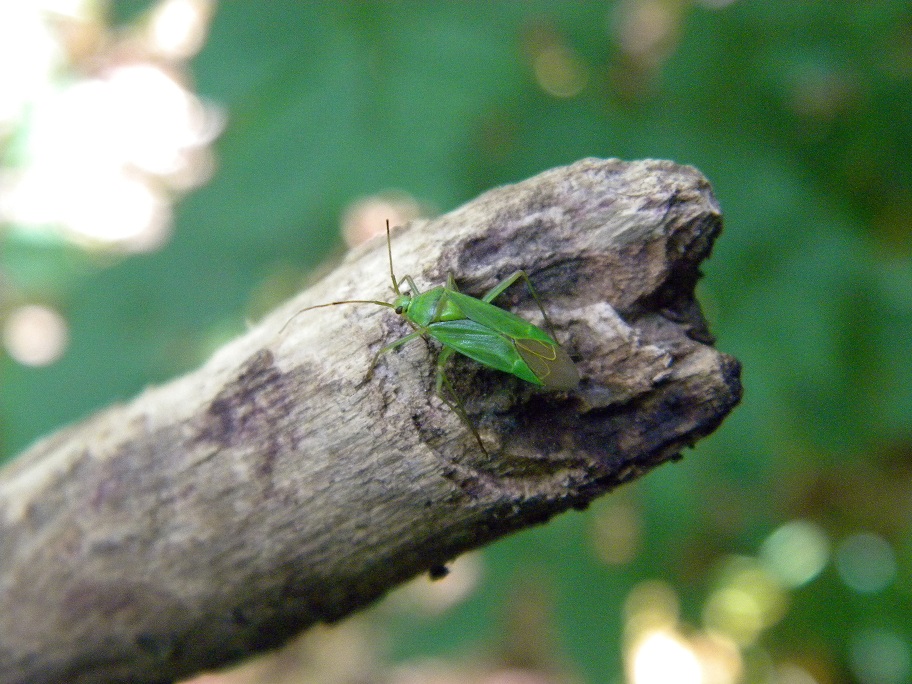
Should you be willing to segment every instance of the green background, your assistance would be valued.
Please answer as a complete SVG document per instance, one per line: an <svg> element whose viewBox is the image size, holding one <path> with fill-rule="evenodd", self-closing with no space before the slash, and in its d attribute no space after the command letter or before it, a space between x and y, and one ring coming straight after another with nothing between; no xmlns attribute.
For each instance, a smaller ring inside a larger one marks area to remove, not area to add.
<svg viewBox="0 0 912 684"><path fill-rule="evenodd" d="M303 283L307 272L342 247L338 217L358 197L396 188L446 212L485 190L585 157L666 158L696 166L711 180L727 225L705 269L699 292L720 348L743 362L744 401L715 435L703 441L678 464L666 465L615 495L637 510L642 531L634 559L620 566L605 565L593 554L589 531L600 510L569 514L488 548L482 584L466 602L440 616L386 619L392 660L493 651L503 630L505 606L523 602L524 576L538 577L557 658L586 682L621 681L622 604L631 587L643 579L663 579L681 593L684 620L697 626L718 563L730 555L756 556L763 540L785 521L800 518L816 522L835 544L851 533L870 530L889 542L896 556L897 579L875 593L861 594L844 585L831 562L815 580L791 592L789 612L747 652L799 662L821 682L912 682L912 672L865 674L852 664L852 646L862 632L890 633L909 655L912 644L912 16L909 2L744 1L716 10L700 4L672 3L676 37L653 71L637 69L617 38L621 4L592 2L386 3L226 2L218 7L208 41L191 66L198 92L225 108L228 125L216 145L219 167L212 181L179 204L173 239L157 253L114 259L0 233L0 270L18 291L56 304L72 326L67 355L47 368L29 368L0 356L0 457L11 457L42 434L198 365L218 345ZM528 54L547 35L574 52L588 78L574 98L554 98L537 84ZM144 7L140 2L114 5L116 21L133 21Z"/></svg>

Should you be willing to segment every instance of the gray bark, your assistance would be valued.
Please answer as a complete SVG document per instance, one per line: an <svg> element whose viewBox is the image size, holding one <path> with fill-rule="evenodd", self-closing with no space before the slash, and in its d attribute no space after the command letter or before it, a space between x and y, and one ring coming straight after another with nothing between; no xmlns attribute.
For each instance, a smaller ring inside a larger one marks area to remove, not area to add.
<svg viewBox="0 0 912 684"><path fill-rule="evenodd" d="M392 250L398 277L410 273L423 290L454 274L461 291L478 296L515 269L527 270L556 328L557 337L577 363L582 380L576 392L549 392L457 356L448 371L491 455L482 453L469 430L434 394L436 347L419 340L383 357L369 380L365 373L376 350L411 330L389 308L349 305L318 309L288 319L303 306L349 298L390 300L386 243L380 239L353 251L332 274L219 351L200 369L41 440L0 473L0 683L166 682L276 646L313 623L337 620L377 599L397 584L485 543L578 506L669 459L715 429L740 398L739 363L714 349L694 293L700 267L721 228L721 214L707 182L695 169L666 162L587 159L487 193L449 214L393 231ZM519 284L497 302L539 324L542 316Z"/></svg>

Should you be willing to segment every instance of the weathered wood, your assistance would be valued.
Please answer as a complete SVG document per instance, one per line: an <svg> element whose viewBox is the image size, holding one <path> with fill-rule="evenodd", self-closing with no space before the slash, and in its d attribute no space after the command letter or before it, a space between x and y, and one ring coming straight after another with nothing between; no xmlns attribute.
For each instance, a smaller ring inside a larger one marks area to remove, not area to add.
<svg viewBox="0 0 912 684"><path fill-rule="evenodd" d="M739 364L714 348L693 292L699 269L721 227L721 215L707 182L696 170L667 162L590 159L494 190L450 214L394 231L392 247L398 275L412 274L420 287L442 283L451 271L463 291L477 295L517 268L528 271L568 352L577 360L583 383L573 394L546 393L506 375L457 358L450 372L492 454L485 458L465 426L433 394L435 349L419 341L383 358L370 381L364 377L373 352L409 330L389 309L348 305L310 311L285 324L302 306L352 297L388 299L390 287L385 243L380 239L352 252L334 273L224 348L199 370L109 409L37 443L0 474L0 683L165 682L275 646L314 622L337 620L375 600L396 584L466 551L589 500L661 463L713 430L740 399ZM538 322L540 317L522 287L506 295L504 304Z"/></svg>

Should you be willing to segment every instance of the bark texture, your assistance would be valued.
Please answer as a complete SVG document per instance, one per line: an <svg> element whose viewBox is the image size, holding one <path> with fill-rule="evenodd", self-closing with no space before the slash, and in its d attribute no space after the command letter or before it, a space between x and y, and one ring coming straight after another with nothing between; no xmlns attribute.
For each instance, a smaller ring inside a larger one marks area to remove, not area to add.
<svg viewBox="0 0 912 684"><path fill-rule="evenodd" d="M383 357L369 381L364 375L376 350L411 330L388 308L349 305L315 310L286 321L303 306L349 298L390 300L386 244L380 239L351 252L336 271L215 354L201 369L45 438L0 473L0 683L167 682L274 647L315 622L337 620L373 601L397 584L482 544L578 506L667 460L715 429L740 398L739 363L715 350L694 294L699 270L722 226L721 214L706 180L694 169L667 162L588 159L485 194L452 213L393 232L392 249L398 277L410 273L421 288L443 283L451 272L462 291L477 296L516 269L526 269L583 381L572 393L547 392L459 357L448 370L491 454L482 454L468 429L434 394L436 348L419 340ZM515 286L498 303L539 324L541 316L522 286Z"/></svg>

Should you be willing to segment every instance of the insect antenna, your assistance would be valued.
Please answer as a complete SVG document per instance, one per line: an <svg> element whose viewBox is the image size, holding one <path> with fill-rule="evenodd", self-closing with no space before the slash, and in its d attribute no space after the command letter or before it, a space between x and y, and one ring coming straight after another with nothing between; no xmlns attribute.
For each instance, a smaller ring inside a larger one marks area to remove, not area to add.
<svg viewBox="0 0 912 684"><path fill-rule="evenodd" d="M377 300L344 300L339 301L315 305L304 308L298 311L289 318L279 331L278 333L280 336L285 329L295 318L301 314L314 309L323 308L346 304L372 304L394 309L394 304Z"/></svg>
<svg viewBox="0 0 912 684"><path fill-rule="evenodd" d="M394 273L391 249L391 242L389 221L387 218L386 223L387 242L390 272L393 287L394 291L397 296L401 295L400 289L395 277Z"/></svg>
<svg viewBox="0 0 912 684"><path fill-rule="evenodd" d="M280 335L290 323L299 315L305 312L315 309L340 305L345 304L372 304L382 306L389 308L395 308L394 304L376 300L344 300L316 305L304 308L298 311L289 318L279 331ZM397 296L401 295L399 287L394 274L391 248L390 225L387 218L386 226L388 254L391 278L394 292Z"/></svg>

